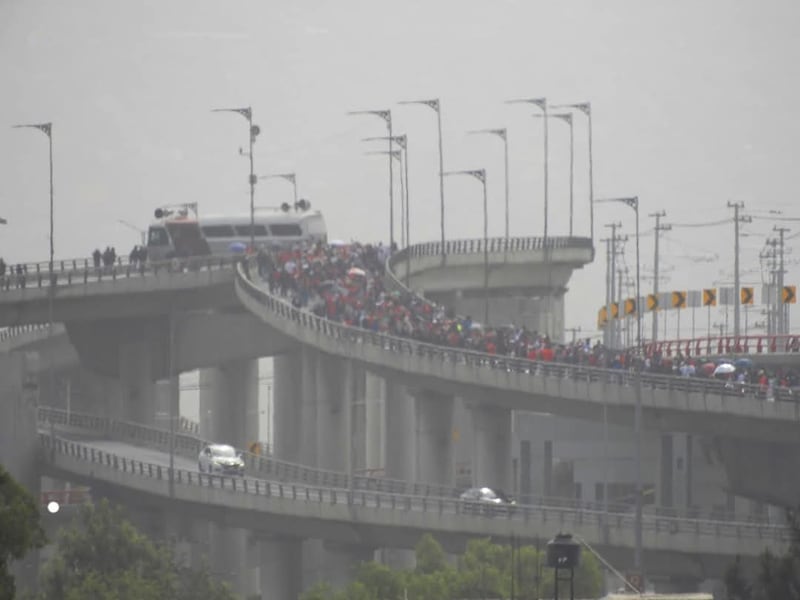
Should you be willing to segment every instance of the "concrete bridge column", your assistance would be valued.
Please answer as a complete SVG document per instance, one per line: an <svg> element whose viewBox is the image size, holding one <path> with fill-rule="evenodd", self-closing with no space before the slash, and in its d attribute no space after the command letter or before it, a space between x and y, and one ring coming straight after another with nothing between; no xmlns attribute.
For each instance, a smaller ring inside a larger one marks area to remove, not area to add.
<svg viewBox="0 0 800 600"><path fill-rule="evenodd" d="M303 374L302 353L298 352L274 357L273 362L274 383L273 389L274 425L274 442L273 447L276 458L295 463L300 462L301 446L301 403L303 382L302 378Z"/></svg>
<svg viewBox="0 0 800 600"><path fill-rule="evenodd" d="M180 385L179 376L155 382L155 420L156 426L168 429L170 426L171 404L177 420L180 415Z"/></svg>
<svg viewBox="0 0 800 600"><path fill-rule="evenodd" d="M200 436L215 442L232 444L238 448L246 448L249 443L258 440L258 359L232 361L219 367L202 369L199 376L200 388Z"/></svg>
<svg viewBox="0 0 800 600"><path fill-rule="evenodd" d="M472 405L471 410L473 429L473 463L472 481L475 486L486 486L511 492L511 410L477 405Z"/></svg>
<svg viewBox="0 0 800 600"><path fill-rule="evenodd" d="M229 582L234 592L240 595L246 595L251 589L249 563L247 553L247 530L228 526L222 523L211 522L209 530L209 568L214 577Z"/></svg>
<svg viewBox="0 0 800 600"><path fill-rule="evenodd" d="M385 385L385 417L383 421L384 435L383 450L385 458L384 465L386 477L408 481L414 480L415 476L415 401L405 386L386 380Z"/></svg>
<svg viewBox="0 0 800 600"><path fill-rule="evenodd" d="M119 376L122 387L122 419L150 426L155 426L156 408L153 365L153 353L152 346L146 341L136 341L120 344L119 351Z"/></svg>
<svg viewBox="0 0 800 600"><path fill-rule="evenodd" d="M452 486L454 482L453 443L453 421L454 397L427 390L419 390L414 394L416 419L415 438L416 449L415 458L415 479L424 482Z"/></svg>
<svg viewBox="0 0 800 600"><path fill-rule="evenodd" d="M301 379L302 383L299 401L300 418L299 433L300 444L298 458L300 463L307 466L315 466L317 458L317 375L316 371L319 355L315 350L304 345L301 352Z"/></svg>
<svg viewBox="0 0 800 600"><path fill-rule="evenodd" d="M302 543L298 540L278 538L271 538L267 536L260 536L258 540L259 572L259 579L260 599L265 600L295 600L299 597L302 587Z"/></svg>
<svg viewBox="0 0 800 600"><path fill-rule="evenodd" d="M690 434L678 433L663 433L660 437L659 474L657 496L659 505L666 507L686 508L692 505L693 439Z"/></svg>
<svg viewBox="0 0 800 600"><path fill-rule="evenodd" d="M315 365L317 406L316 413L316 422L317 456L314 464L323 469L339 471L346 471L352 456L353 444L351 433L351 421L354 387L352 362L321 354L319 354Z"/></svg>
<svg viewBox="0 0 800 600"><path fill-rule="evenodd" d="M334 589L341 589L352 582L361 563L373 560L375 552L372 548L353 544L335 543L315 539L303 541L302 578L304 592L315 584L322 582L330 584Z"/></svg>

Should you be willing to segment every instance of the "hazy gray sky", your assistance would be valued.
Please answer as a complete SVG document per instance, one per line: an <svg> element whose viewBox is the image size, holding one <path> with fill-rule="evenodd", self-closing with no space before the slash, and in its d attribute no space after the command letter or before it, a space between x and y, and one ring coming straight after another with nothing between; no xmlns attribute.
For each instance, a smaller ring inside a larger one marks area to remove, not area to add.
<svg viewBox="0 0 800 600"><path fill-rule="evenodd" d="M57 257L83 256L110 243L126 254L139 235L117 222L120 218L145 228L156 205L196 200L204 213L248 210L247 161L237 151L247 143L246 122L236 114L211 114L210 108L251 105L262 132L255 149L257 173L298 172L300 194L324 211L332 237L375 240L389 237L385 159L366 155L362 137L385 134L377 118L344 116L347 110L392 108L396 131L409 134L412 241L439 239L435 114L424 107L397 107L397 100L441 97L446 169L487 168L490 187L490 235L502 234L502 149L498 139L464 136L467 128L509 127L512 235L542 234L541 120L530 118L536 108L503 104L510 97L547 96L552 103L591 100L594 111L595 197L637 194L641 197L643 235L653 226L647 214L665 208L666 222L693 223L725 219L727 200L744 201L749 211L776 209L792 214L798 182L800 87L798 83L800 4L796 0L752 1L568 1L562 2L450 0L229 1L185 0L135 2L0 0L0 215L10 220L0 231L0 254L9 262L47 260L47 139L37 131L10 129L14 123L53 121ZM732 271L732 224L720 227L672 230L665 239L664 269L673 269L661 289L698 289ZM598 260L573 279L566 322L589 329L604 298L604 247L598 242ZM551 235L566 234L568 223L568 130L562 122L551 122ZM453 179L446 186L448 238L481 236L480 189L476 181ZM576 116L576 234L589 235L585 119ZM621 219L626 233L633 234L632 212L622 206L596 207L596 238L606 237L604 224ZM271 205L290 198L289 183L273 180L258 183L257 203ZM744 237L743 268L755 267L764 236ZM651 269L653 237L642 235L642 268ZM745 228L756 235L766 233L774 223L758 220ZM799 269L792 266L787 280L795 281ZM685 257L704 257L713 261L695 263ZM628 265L635 267L631 242Z"/></svg>

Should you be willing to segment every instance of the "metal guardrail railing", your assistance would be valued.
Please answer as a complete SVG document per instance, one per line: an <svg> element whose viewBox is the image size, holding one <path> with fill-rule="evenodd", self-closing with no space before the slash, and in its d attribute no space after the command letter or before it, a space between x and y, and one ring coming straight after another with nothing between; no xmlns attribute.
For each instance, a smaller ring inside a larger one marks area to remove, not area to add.
<svg viewBox="0 0 800 600"><path fill-rule="evenodd" d="M591 238L570 237L564 236L562 237L535 237L489 238L486 245L489 253L504 252L515 252L532 251L546 249L566 249L571 248L582 249L593 249ZM481 237L477 239L447 240L444 245L444 255L479 253L484 252L484 241ZM409 248L412 257L435 256L443 254L441 241L413 245ZM404 259L405 249L394 255L398 261Z"/></svg>
<svg viewBox="0 0 800 600"><path fill-rule="evenodd" d="M648 356L659 354L668 358L681 353L685 356L693 356L697 357L719 355L729 355L733 358L755 355L768 354L783 354L800 353L800 336L796 334L778 334L774 335L712 336L651 342L644 345L644 353Z"/></svg>
<svg viewBox="0 0 800 600"><path fill-rule="evenodd" d="M0 342L2 342L27 333L42 331L47 331L49 325L45 323L43 324L30 324L10 326L0 330Z"/></svg>
<svg viewBox="0 0 800 600"><path fill-rule="evenodd" d="M171 434L168 430L127 422L120 422L102 417L47 407L38 407L38 418L41 425L61 425L135 445L169 451ZM309 467L261 455L244 452L248 474L281 481L337 487L348 489L350 480L346 473ZM353 480L353 489L429 497L457 498L463 488L407 481L368 475L354 475ZM645 505L645 514L691 519L705 519L728 522L744 522L768 525L768 520L750 515L743 515L732 512L714 511ZM524 498L527 504L549 506L572 510L586 510L605 511L601 503L563 497L549 497L536 495ZM189 432L179 430L176 434L175 450L177 455L194 460L207 441ZM609 511L622 514L633 510L633 504L611 502L608 507Z"/></svg>
<svg viewBox="0 0 800 600"><path fill-rule="evenodd" d="M236 283L237 293L253 300L278 317L344 344L370 345L388 353L385 366L399 365L398 356L406 355L419 356L446 364L458 364L479 369L487 369L529 374L533 376L561 379L568 378L588 383L599 382L623 387L636 385L637 373L632 369L608 369L592 367L577 363L561 363L531 360L431 344L375 332L331 321L295 307L282 298L272 295L249 279L249 267L244 263L237 267ZM644 390L666 390L673 394L692 395L729 397L746 396L766 400L767 390L757 384L738 384L702 377L685 377L642 372L640 376ZM800 390L780 388L774 391L773 401L790 403L795 409L794 420L800 421Z"/></svg>
<svg viewBox="0 0 800 600"><path fill-rule="evenodd" d="M55 261L51 272L48 262L25 264L22 274L8 273L0 278L0 291L7 291L12 289L47 288L54 286L69 285L154 275L161 273L174 273L225 269L233 266L242 259L237 256L200 256L153 262L140 262L132 263L121 257L112 265L96 267L87 259L78 259Z"/></svg>
<svg viewBox="0 0 800 600"><path fill-rule="evenodd" d="M369 490L352 490L335 486L321 486L204 474L186 469L174 469L172 478L175 485L211 487L236 493L278 497L302 501L407 511L415 510L445 514L463 514L477 519L500 518L527 523L533 521L561 523L576 523L594 526L633 530L635 518L631 513L605 513L594 510L578 510L542 505L506 505L500 510L487 511L485 505L453 498L420 496ZM790 539L791 533L788 527L744 522L731 522L695 519L682 519L669 516L645 515L643 519L643 531L675 535L683 533L693 536L703 535L734 539L752 539L786 544ZM63 455L135 476L167 481L171 478L169 467L106 452L78 442L67 440L41 432L38 437L46 460L54 464L56 455ZM100 470L93 470L93 478L100 478Z"/></svg>

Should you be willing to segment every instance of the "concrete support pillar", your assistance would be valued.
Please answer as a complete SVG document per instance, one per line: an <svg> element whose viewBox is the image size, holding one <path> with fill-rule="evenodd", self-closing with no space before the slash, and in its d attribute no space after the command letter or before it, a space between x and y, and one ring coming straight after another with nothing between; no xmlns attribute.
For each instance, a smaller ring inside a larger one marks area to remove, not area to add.
<svg viewBox="0 0 800 600"><path fill-rule="evenodd" d="M658 504L665 507L688 508L692 502L692 462L693 444L691 435L682 433L663 433L660 438L659 473L657 497Z"/></svg>
<svg viewBox="0 0 800 600"><path fill-rule="evenodd" d="M304 345L301 352L301 378L302 382L300 398L300 450L298 458L300 463L307 466L315 466L317 458L317 395L316 391L317 383L316 366L318 359L318 352Z"/></svg>
<svg viewBox="0 0 800 600"><path fill-rule="evenodd" d="M193 518L190 523L190 539L191 545L189 559L192 570L199 570L203 568L210 568L211 554L210 521L203 519Z"/></svg>
<svg viewBox="0 0 800 600"><path fill-rule="evenodd" d="M117 419L124 419L123 404L123 386L119 379L103 376L86 369L82 369L69 378L71 382L68 390L69 410Z"/></svg>
<svg viewBox="0 0 800 600"><path fill-rule="evenodd" d="M179 377L176 376L169 379L162 380L155 382L155 420L156 426L169 430L170 424L171 409L176 419L176 427L177 425L177 419L180 415L180 386Z"/></svg>
<svg viewBox="0 0 800 600"><path fill-rule="evenodd" d="M239 528L230 527L223 524L211 522L209 534L209 569L216 578L228 581L236 594L245 595L250 591L247 549L247 530Z"/></svg>
<svg viewBox="0 0 800 600"><path fill-rule="evenodd" d="M415 395L416 429L416 480L423 482L450 486L454 485L453 442L453 413L454 397L426 390L420 390Z"/></svg>
<svg viewBox="0 0 800 600"><path fill-rule="evenodd" d="M273 446L276 458L295 463L300 462L301 436L301 417L302 377L303 373L302 356L299 351L289 354L273 357L274 383L273 387L274 435L274 442Z"/></svg>
<svg viewBox="0 0 800 600"><path fill-rule="evenodd" d="M153 354L150 344L145 341L136 341L121 344L119 350L119 371L122 388L122 410L124 419L138 423L151 426L155 425L155 415L156 411L155 400L154 375L152 366Z"/></svg>
<svg viewBox="0 0 800 600"><path fill-rule="evenodd" d="M472 481L475 486L485 486L510 492L511 486L511 410L477 405L472 405L471 409L473 430L473 440Z"/></svg>
<svg viewBox="0 0 800 600"><path fill-rule="evenodd" d="M258 543L259 547L258 552L260 564L259 571L259 580L260 596L262 600L295 600L299 597L302 587L302 543L298 540L276 538L260 537Z"/></svg>
<svg viewBox="0 0 800 600"><path fill-rule="evenodd" d="M352 438L348 435L351 425L350 421L353 399L353 374L352 361L346 361L326 355L318 355L316 362L316 392L317 398L316 421L317 456L314 464L323 469L338 471L347 471L353 444Z"/></svg>
<svg viewBox="0 0 800 600"><path fill-rule="evenodd" d="M545 440L544 445L543 481L543 493L546 498L552 496L553 490L553 444L552 440Z"/></svg>
<svg viewBox="0 0 800 600"><path fill-rule="evenodd" d="M203 438L222 443L228 443L240 448L246 448L250 442L258 441L258 361L254 359L229 362L219 367L202 369L200 373L200 434Z"/></svg>
<svg viewBox="0 0 800 600"><path fill-rule="evenodd" d="M365 372L364 381L365 442L365 468L373 472L381 468L388 477L388 467L386 463L386 447L387 415L388 411L387 400L388 391L390 386L386 380L369 372Z"/></svg>
<svg viewBox="0 0 800 600"><path fill-rule="evenodd" d="M385 411L383 445L385 458L384 467L386 477L408 481L415 480L415 441L412 433L415 429L415 401L406 387L386 380Z"/></svg>
<svg viewBox="0 0 800 600"><path fill-rule="evenodd" d="M315 584L322 582L330 584L334 589L341 589L352 582L361 563L373 560L374 556L374 549L357 545L326 542L319 540L307 540L302 543L303 549L302 565L303 569L302 577L304 592Z"/></svg>
<svg viewBox="0 0 800 600"><path fill-rule="evenodd" d="M658 496L658 504L664 507L673 507L673 481L674 477L673 468L674 461L673 454L673 439L671 434L667 433L660 435L659 479Z"/></svg>
<svg viewBox="0 0 800 600"><path fill-rule="evenodd" d="M519 480L519 501L524 504L529 502L532 494L532 472L531 449L531 444L529 440L520 440L520 459L519 463L520 467Z"/></svg>

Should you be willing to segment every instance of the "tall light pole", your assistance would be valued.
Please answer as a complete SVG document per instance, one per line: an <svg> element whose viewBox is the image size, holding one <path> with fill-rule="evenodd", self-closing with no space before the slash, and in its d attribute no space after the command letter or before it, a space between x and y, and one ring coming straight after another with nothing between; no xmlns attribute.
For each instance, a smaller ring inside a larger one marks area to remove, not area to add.
<svg viewBox="0 0 800 600"><path fill-rule="evenodd" d="M424 105L435 111L437 116L438 142L439 171L440 187L440 218L441 240L441 256L445 257L445 215L444 192L443 144L442 133L441 105L439 99L429 99L425 100L401 101L397 104L405 105L416 104Z"/></svg>
<svg viewBox="0 0 800 600"><path fill-rule="evenodd" d="M634 559L634 566L641 574L644 579L642 556L642 523L643 495L642 470L642 415L641 362L637 361L634 370L636 399L634 415L634 425L636 440L636 453L635 460L636 482L635 546ZM635 303L637 327L637 345L641 351L642 344L641 331L640 254L639 206L639 200L637 196L597 200L593 202L598 203L614 202L625 204L634 210L636 222L635 229L636 253L636 298Z"/></svg>
<svg viewBox="0 0 800 600"><path fill-rule="evenodd" d="M671 231L671 225L661 225L661 218L666 216L666 212L663 210L648 215L656 219L654 231L655 244L654 253L654 274L653 293L658 299L659 289L659 251L660 231ZM658 309L659 307L652 311L652 335L651 342L657 341Z"/></svg>
<svg viewBox="0 0 800 600"><path fill-rule="evenodd" d="M388 150L389 158L388 162L389 166L389 226L390 232L389 237L390 251L394 250L394 198L393 175L394 169L391 154L393 151L393 139L392 118L390 110L360 110L356 111L349 111L347 114L351 116L362 115L372 115L383 119L387 126L389 147Z"/></svg>
<svg viewBox="0 0 800 600"><path fill-rule="evenodd" d="M570 154L570 165L569 202L569 237L573 236L574 195L574 129L572 113L553 113L552 117L563 121L569 126Z"/></svg>
<svg viewBox="0 0 800 600"><path fill-rule="evenodd" d="M403 154L401 150L393 150L391 151L374 151L366 152L366 154L377 155L389 155L392 160L397 160L400 164L401 174L403 169ZM400 189L401 198L405 198L405 189L403 176L400 176L400 183L401 191ZM402 241L404 228L401 226L401 243ZM401 208L403 204L401 199Z"/></svg>
<svg viewBox="0 0 800 600"><path fill-rule="evenodd" d="M590 215L590 236L593 244L594 238L594 205L593 182L593 157L592 134L592 114L590 101L581 103L563 104L552 105L552 108L570 108L578 110L585 114L588 119L588 151L589 173L589 193Z"/></svg>
<svg viewBox="0 0 800 600"><path fill-rule="evenodd" d="M146 238L147 232L144 230L125 220L119 219L118 218L117 222L133 230L137 231L140 235L140 242L142 246L146 246Z"/></svg>
<svg viewBox="0 0 800 600"><path fill-rule="evenodd" d="M740 333L740 304L741 300L740 293L740 266L739 262L740 246L740 223L751 221L750 217L740 216L740 212L744 207L744 202L734 202L728 201L727 206L734 209L734 227L735 231L734 240L734 335L735 341L734 346L738 345L738 340Z"/></svg>
<svg viewBox="0 0 800 600"><path fill-rule="evenodd" d="M255 251L255 221L254 216L255 212L254 195L255 187L257 180L254 171L254 165L253 146L256 138L260 132L260 127L253 124L251 107L246 107L242 108L228 108L212 109L212 112L232 112L240 114L248 121L249 131L249 151L248 153L250 170L249 174L250 198L250 247L251 251ZM243 153L240 148L240 152Z"/></svg>
<svg viewBox="0 0 800 600"><path fill-rule="evenodd" d="M405 246L410 245L410 219L409 196L408 165L408 140L405 134L392 136L392 141L400 147L404 155L401 161L401 183L404 183L405 192L401 200L401 230L404 226L405 232ZM377 136L365 138L361 141L377 141L389 139L389 136Z"/></svg>
<svg viewBox="0 0 800 600"><path fill-rule="evenodd" d="M49 283L48 306L48 340L53 334L55 279L53 274L54 262L54 189L53 166L53 155L52 122L35 124L23 124L15 125L14 128L31 128L40 130L48 137L49 153L49 252L48 273ZM51 352L49 368L49 394L51 403L55 401L55 385L53 360Z"/></svg>
<svg viewBox="0 0 800 600"><path fill-rule="evenodd" d="M278 174L272 174L258 177L258 179L262 180L279 178L287 181L291 183L293 187L293 194L294 206L297 207L298 197L297 192L296 173L280 173Z"/></svg>
<svg viewBox="0 0 800 600"><path fill-rule="evenodd" d="M490 134L498 137L503 141L504 151L504 189L505 211L505 234L506 246L508 246L509 234L509 170L508 149L507 128L499 128L497 129L489 129L471 130L466 133L473 135L476 134Z"/></svg>
<svg viewBox="0 0 800 600"><path fill-rule="evenodd" d="M546 98L540 98L517 99L507 101L508 104L521 103L527 103L537 105L542 111L543 119L544 141L544 214L543 235L545 242L545 249L547 248L548 230L548 218L549 212L548 208L549 196L549 143L548 139L549 135L548 118L548 110Z"/></svg>
<svg viewBox="0 0 800 600"><path fill-rule="evenodd" d="M488 248L488 203L486 177L486 171L482 169L470 170L452 171L444 172L442 176L466 175L474 178L481 182L483 189L483 227L484 283L484 318L483 323L484 327L488 326L489 314L489 296L488 279L489 271Z"/></svg>

